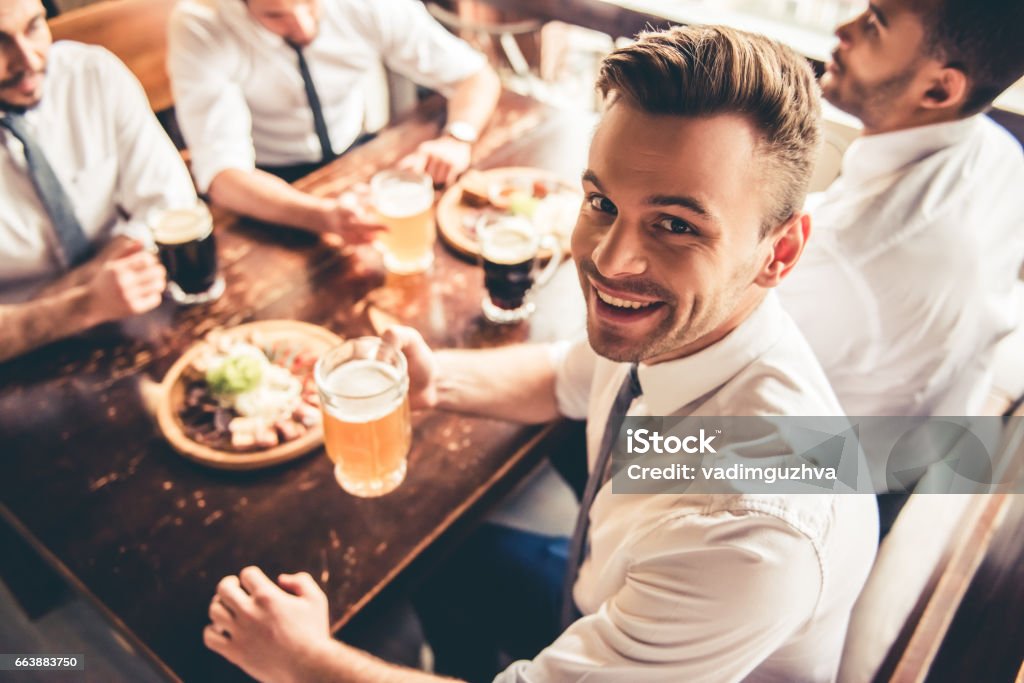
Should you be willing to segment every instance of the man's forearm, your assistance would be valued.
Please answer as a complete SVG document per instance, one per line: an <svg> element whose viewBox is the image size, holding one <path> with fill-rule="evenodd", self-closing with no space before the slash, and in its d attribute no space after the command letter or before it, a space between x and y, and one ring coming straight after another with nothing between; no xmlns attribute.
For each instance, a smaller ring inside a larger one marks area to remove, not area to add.
<svg viewBox="0 0 1024 683"><path fill-rule="evenodd" d="M480 71L459 83L449 99L447 109L449 122L460 121L468 123L478 130L482 130L486 124L494 110L500 94L501 86L498 76L490 67L485 65Z"/></svg>
<svg viewBox="0 0 1024 683"><path fill-rule="evenodd" d="M23 304L0 305L0 361L8 360L35 348L64 337L73 335L99 323L91 313L89 292L84 286L76 285L32 300Z"/></svg>
<svg viewBox="0 0 1024 683"><path fill-rule="evenodd" d="M246 171L238 169L229 169L219 173L210 185L209 196L215 204L240 214L270 223L297 228L321 234L327 230L326 215L330 211L327 200L301 192L279 178L260 170Z"/></svg>
<svg viewBox="0 0 1024 683"><path fill-rule="evenodd" d="M136 240L124 235L118 235L111 240L97 255L48 284L36 293L34 299L40 299L63 293L75 287L83 285L93 278L107 258L127 248Z"/></svg>
<svg viewBox="0 0 1024 683"><path fill-rule="evenodd" d="M436 354L438 368L437 385L437 408L526 423L542 423L558 419L559 413L555 393L555 373L548 350L544 345L525 344L516 346L474 351L441 351Z"/></svg>

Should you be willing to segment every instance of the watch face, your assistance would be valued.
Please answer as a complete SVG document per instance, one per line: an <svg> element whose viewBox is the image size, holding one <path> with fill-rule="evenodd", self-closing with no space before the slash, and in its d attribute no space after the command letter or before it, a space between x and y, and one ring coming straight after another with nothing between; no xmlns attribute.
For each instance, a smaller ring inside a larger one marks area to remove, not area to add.
<svg viewBox="0 0 1024 683"><path fill-rule="evenodd" d="M451 122L447 127L447 131L450 136L461 141L471 143L477 141L478 133L474 126L466 122L460 121Z"/></svg>

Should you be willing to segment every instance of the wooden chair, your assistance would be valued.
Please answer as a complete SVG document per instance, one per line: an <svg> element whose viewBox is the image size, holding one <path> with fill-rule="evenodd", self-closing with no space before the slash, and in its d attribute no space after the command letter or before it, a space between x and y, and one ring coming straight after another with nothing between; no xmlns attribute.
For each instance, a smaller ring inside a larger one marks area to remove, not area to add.
<svg viewBox="0 0 1024 683"><path fill-rule="evenodd" d="M62 14L50 20L49 25L55 41L65 39L103 46L119 57L140 81L155 112L167 110L174 106L166 65L167 41L167 23L176 0L104 0L94 4Z"/></svg>

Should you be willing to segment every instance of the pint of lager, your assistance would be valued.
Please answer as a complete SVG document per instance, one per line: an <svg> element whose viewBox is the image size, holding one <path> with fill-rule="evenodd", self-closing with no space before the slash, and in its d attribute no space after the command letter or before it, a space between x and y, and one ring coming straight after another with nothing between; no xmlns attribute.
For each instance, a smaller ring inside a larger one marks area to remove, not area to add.
<svg viewBox="0 0 1024 683"><path fill-rule="evenodd" d="M514 216L500 215L495 217L485 217L477 226L477 232L483 264L485 288L487 292L482 302L482 311L489 321L501 324L518 322L532 315L535 306L527 297L533 287L546 284L550 280L561 261L561 249L556 239L551 236L540 237L530 221ZM540 275L536 274L538 254L542 249L551 250L552 258Z"/></svg>
<svg viewBox="0 0 1024 683"><path fill-rule="evenodd" d="M174 300L180 304L195 304L208 302L217 299L224 291L224 279L219 276L212 218L206 206L200 202L193 207L162 211L151 221L151 230L168 277L168 290Z"/></svg>
<svg viewBox="0 0 1024 683"><path fill-rule="evenodd" d="M408 378L405 357L397 350L375 336L349 340L327 352L316 364L315 377L322 403L325 448L328 456L335 464L335 478L345 491L360 497L373 497L383 495L395 489L405 478L407 457L411 444L411 424L408 397Z"/></svg>
<svg viewBox="0 0 1024 683"><path fill-rule="evenodd" d="M385 266L392 272L404 274L426 271L434 261L433 249L436 237L433 214L434 189L432 179L425 174L407 170L389 169L376 174L371 181L371 195L373 206L382 224L388 227L389 231L378 239L383 248Z"/></svg>

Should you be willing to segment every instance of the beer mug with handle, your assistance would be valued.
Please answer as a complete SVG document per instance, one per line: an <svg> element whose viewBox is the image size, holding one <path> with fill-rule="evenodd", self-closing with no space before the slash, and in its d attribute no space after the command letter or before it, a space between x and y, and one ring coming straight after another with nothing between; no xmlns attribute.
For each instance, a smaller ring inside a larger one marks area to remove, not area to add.
<svg viewBox="0 0 1024 683"><path fill-rule="evenodd" d="M344 490L359 497L374 497L386 494L399 486L405 477L412 435L408 394L409 382L406 360L401 351L377 337L362 337L347 340L321 356L314 370L315 379L322 403L325 450L335 466L335 479Z"/></svg>
<svg viewBox="0 0 1024 683"><path fill-rule="evenodd" d="M150 229L161 261L167 272L169 293L173 300L182 305L200 304L213 301L221 296L225 288L225 282L218 269L217 253L213 219L205 204L199 200L194 206L156 211L149 219Z"/></svg>
<svg viewBox="0 0 1024 683"><path fill-rule="evenodd" d="M554 235L540 235L531 222L521 217L509 215L483 216L477 224L477 236L482 259L486 292L482 302L483 314L489 321L500 324L515 323L526 319L533 313L535 306L529 297L531 290L546 285L552 278L562 260L562 248ZM538 272L539 254L545 250L551 252L551 258L545 267Z"/></svg>

